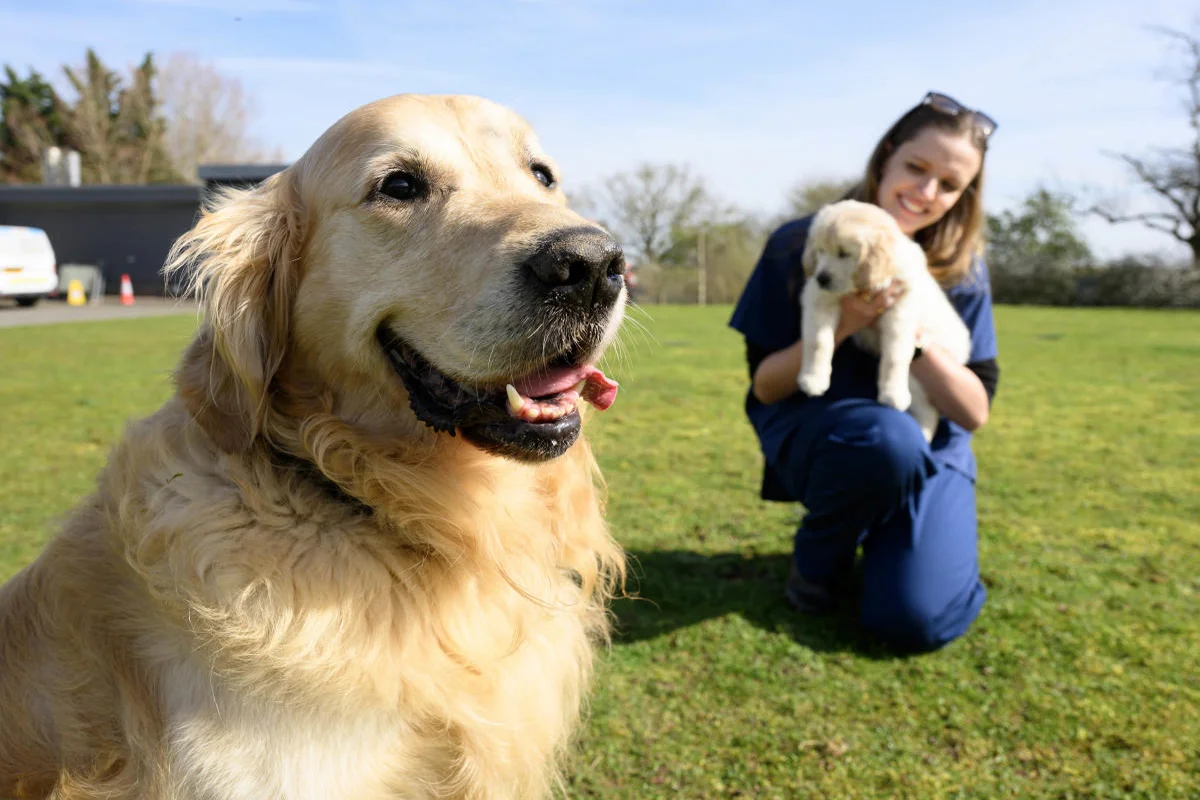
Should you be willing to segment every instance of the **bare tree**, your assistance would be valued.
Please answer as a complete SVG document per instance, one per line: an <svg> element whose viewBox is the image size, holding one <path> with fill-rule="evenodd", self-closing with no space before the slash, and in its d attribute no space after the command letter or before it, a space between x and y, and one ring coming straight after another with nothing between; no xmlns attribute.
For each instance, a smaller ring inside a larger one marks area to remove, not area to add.
<svg viewBox="0 0 1200 800"><path fill-rule="evenodd" d="M1156 148L1152 157L1140 157L1124 153L1109 154L1123 162L1141 184L1160 199L1163 210L1134 213L1124 213L1116 210L1111 203L1094 205L1092 211L1111 223L1137 222L1148 228L1171 235L1191 249L1193 268L1200 269L1200 40L1197 36L1170 29L1158 29L1159 33L1173 40L1183 50L1187 65L1177 82L1185 89L1184 107L1194 139L1190 145L1178 148Z"/></svg>
<svg viewBox="0 0 1200 800"><path fill-rule="evenodd" d="M248 128L254 114L252 100L245 92L239 79L223 74L193 53L178 52L172 54L160 72L158 89L167 123L164 146L177 171L189 181L197 181L197 166L206 163L259 163L269 159L280 161L283 155L277 150L269 156L258 141L249 135Z"/></svg>
<svg viewBox="0 0 1200 800"><path fill-rule="evenodd" d="M633 258L650 263L658 263L671 248L677 231L688 228L713 205L701 178L693 175L685 165L656 165L646 163L629 172L615 174L605 179L596 192L586 192L571 198L572 203L606 227L630 250Z"/></svg>
<svg viewBox="0 0 1200 800"><path fill-rule="evenodd" d="M692 227L679 229L675 232L673 246L662 257L663 272L658 277L660 302L667 297L676 302L727 303L735 301L756 264L767 236L761 221L748 214L740 214L734 209L727 209L722 219L701 219ZM678 284L687 286L683 291Z"/></svg>

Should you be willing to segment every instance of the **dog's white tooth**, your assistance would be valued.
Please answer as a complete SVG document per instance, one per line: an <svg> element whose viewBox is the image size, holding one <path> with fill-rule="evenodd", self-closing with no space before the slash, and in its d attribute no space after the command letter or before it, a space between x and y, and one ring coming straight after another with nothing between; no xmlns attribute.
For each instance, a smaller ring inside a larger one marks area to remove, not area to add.
<svg viewBox="0 0 1200 800"><path fill-rule="evenodd" d="M516 388L511 383L506 385L506 391L509 409L515 414L519 414L524 405L524 400Z"/></svg>
<svg viewBox="0 0 1200 800"><path fill-rule="evenodd" d="M572 387L572 390L578 393L582 393L584 387L586 383L586 380L580 380L576 385Z"/></svg>

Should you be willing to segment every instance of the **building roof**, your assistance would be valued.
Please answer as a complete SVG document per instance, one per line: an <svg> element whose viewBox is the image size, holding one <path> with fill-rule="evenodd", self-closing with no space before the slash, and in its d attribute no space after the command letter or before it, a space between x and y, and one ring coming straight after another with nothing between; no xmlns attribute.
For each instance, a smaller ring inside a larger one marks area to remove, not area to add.
<svg viewBox="0 0 1200 800"><path fill-rule="evenodd" d="M223 181L261 181L287 168L288 164L204 164L197 167L197 178L204 182Z"/></svg>
<svg viewBox="0 0 1200 800"><path fill-rule="evenodd" d="M0 203L30 203L34 204L88 201L114 203L199 202L204 190L200 185L150 184L87 184L79 186L48 186L36 184L0 186Z"/></svg>

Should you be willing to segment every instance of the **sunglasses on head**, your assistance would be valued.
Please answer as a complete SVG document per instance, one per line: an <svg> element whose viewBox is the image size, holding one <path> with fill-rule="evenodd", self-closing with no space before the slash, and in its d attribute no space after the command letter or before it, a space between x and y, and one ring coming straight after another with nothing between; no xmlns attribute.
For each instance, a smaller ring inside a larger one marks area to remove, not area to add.
<svg viewBox="0 0 1200 800"><path fill-rule="evenodd" d="M996 121L989 116L980 111L968 108L949 96L938 92L930 91L925 96L919 105L928 105L940 112L950 116L957 116L961 114L969 114L976 127L985 139L991 136L997 127Z"/></svg>

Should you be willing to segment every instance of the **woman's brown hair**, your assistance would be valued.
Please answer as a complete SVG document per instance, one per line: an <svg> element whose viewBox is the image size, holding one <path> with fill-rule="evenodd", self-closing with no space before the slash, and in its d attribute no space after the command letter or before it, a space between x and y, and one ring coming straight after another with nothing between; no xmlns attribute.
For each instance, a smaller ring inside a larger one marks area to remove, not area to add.
<svg viewBox="0 0 1200 800"><path fill-rule="evenodd" d="M914 138L927 128L936 128L968 138L981 154L980 169L953 207L937 222L916 232L912 237L925 251L931 272L943 287L955 285L969 275L974 258L982 251L984 216L982 205L982 191L988 138L977 125L972 113L949 114L924 103L914 107L893 124L877 144L867 164L863 180L849 191L844 198L877 204L879 184L887 161L902 144Z"/></svg>

